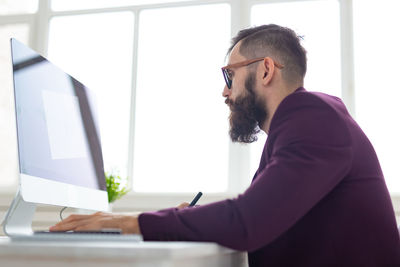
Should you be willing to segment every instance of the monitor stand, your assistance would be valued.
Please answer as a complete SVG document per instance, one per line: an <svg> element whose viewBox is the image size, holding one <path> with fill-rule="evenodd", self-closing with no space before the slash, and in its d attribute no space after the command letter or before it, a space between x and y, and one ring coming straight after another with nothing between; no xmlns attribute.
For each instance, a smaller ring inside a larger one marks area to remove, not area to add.
<svg viewBox="0 0 400 267"><path fill-rule="evenodd" d="M34 203L24 201L24 200L21 194L21 189L19 188L17 193L12 202L11 205L6 214L3 223L3 229L5 234L12 237L15 236L24 236L33 234L32 226L32 222L33 218L36 208L36 204Z"/></svg>

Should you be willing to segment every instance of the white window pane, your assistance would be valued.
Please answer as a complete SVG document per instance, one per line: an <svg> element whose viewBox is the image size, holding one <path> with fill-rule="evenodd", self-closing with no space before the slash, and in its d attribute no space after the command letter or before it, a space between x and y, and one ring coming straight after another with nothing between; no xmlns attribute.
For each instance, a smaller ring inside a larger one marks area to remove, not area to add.
<svg viewBox="0 0 400 267"><path fill-rule="evenodd" d="M118 170L122 176L126 175L128 149L128 138L130 107L133 39L133 12L118 12L87 15L57 17L51 20L50 25L49 48L49 58L59 66L94 91L97 98L99 120L105 168L108 171L114 169Z"/></svg>
<svg viewBox="0 0 400 267"><path fill-rule="evenodd" d="M58 11L70 10L87 9L115 7L131 5L147 5L151 4L164 3L175 2L188 1L186 0L66 0L52 0L52 9Z"/></svg>
<svg viewBox="0 0 400 267"><path fill-rule="evenodd" d="M191 192L195 191L220 192L227 190L228 174L228 111L222 96L224 82L220 69L223 64L230 39L230 6L225 4L159 9L144 11L140 16L138 77L136 103L135 145L133 187L134 191L151 192Z"/></svg>
<svg viewBox="0 0 400 267"><path fill-rule="evenodd" d="M251 20L253 25L257 25L273 23L293 29L299 36L303 36L302 44L307 51L308 66L305 82L305 89L312 91L320 91L341 97L340 53L340 32L339 9L338 1L334 0L321 0L319 1L312 1L281 3L253 5L251 12Z"/></svg>
<svg viewBox="0 0 400 267"><path fill-rule="evenodd" d="M250 163L250 172L249 177L253 177L259 166L260 161L263 150L267 139L267 135L263 132L259 132L261 133L258 136L258 140L255 142L249 145L250 147L250 159L249 157Z"/></svg>
<svg viewBox="0 0 400 267"><path fill-rule="evenodd" d="M37 11L38 5L38 0L0 0L0 15L22 14L27 13L33 13Z"/></svg>
<svg viewBox="0 0 400 267"><path fill-rule="evenodd" d="M302 44L307 51L307 71L304 83L304 87L310 91L319 91L341 97L340 48L340 29L339 4L337 0L319 0L317 1L308 1L265 4L253 5L251 12L251 21L252 25L270 24L270 23L292 28L298 35L303 37ZM252 175L257 170L262 150L264 146L266 137L262 135L259 141L251 145L251 169Z"/></svg>
<svg viewBox="0 0 400 267"><path fill-rule="evenodd" d="M355 75L356 101L356 114L357 120L364 131L370 139L376 150L390 192L400 192L400 171L399 167L400 135L400 107L399 103L400 95L400 85L398 81L400 56L400 36L397 31L400 24L400 17L397 13L400 9L400 0L382 0L378 1L362 0L354 0L354 15Z"/></svg>
<svg viewBox="0 0 400 267"><path fill-rule="evenodd" d="M17 39L26 44L28 43L29 30L29 26L25 24L13 24L11 25L4 25L0 26L0 83L1 87L0 94L0 158L1 165L0 172L0 187L12 186L17 184L18 161L17 154L16 125L15 118L12 76L12 69L10 45L10 38L12 37Z"/></svg>

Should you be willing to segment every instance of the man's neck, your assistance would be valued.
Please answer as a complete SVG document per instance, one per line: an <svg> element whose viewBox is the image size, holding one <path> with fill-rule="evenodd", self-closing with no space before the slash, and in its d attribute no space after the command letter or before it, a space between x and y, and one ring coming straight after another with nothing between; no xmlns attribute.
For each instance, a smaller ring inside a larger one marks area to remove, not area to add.
<svg viewBox="0 0 400 267"><path fill-rule="evenodd" d="M270 125L276 111L281 102L289 95L294 92L298 88L303 86L302 83L301 85L283 86L277 90L276 91L276 92L280 92L271 97L267 100L270 100L267 106L268 110L268 115L269 115L264 124L263 124L261 129L268 135L269 133Z"/></svg>

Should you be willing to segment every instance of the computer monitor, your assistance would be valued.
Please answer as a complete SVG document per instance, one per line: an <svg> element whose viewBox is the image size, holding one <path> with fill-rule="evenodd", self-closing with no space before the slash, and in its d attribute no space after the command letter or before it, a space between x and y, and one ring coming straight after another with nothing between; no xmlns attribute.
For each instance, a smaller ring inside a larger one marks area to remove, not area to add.
<svg viewBox="0 0 400 267"><path fill-rule="evenodd" d="M11 39L12 62L13 70L19 165L19 189L6 215L3 225L5 233L10 236L32 234L31 224L37 203L93 210L106 211L108 207L108 200L105 180L100 138L96 116L95 99L93 93L81 83L57 67L45 58L15 39Z"/></svg>

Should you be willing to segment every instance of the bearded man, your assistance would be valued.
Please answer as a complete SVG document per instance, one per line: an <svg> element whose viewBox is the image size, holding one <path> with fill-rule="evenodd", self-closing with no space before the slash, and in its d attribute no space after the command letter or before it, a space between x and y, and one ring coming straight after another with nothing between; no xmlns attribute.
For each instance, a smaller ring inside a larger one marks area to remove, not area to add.
<svg viewBox="0 0 400 267"><path fill-rule="evenodd" d="M249 188L237 197L193 208L174 208L132 216L98 213L91 215L73 215L50 229L54 231L99 229L104 228L120 228L126 233L138 233L143 235L144 240L189 241L211 241L234 249L248 252L249 266L322 266L329 265L360 266L379 266L400 264L400 242L392 204L376 154L369 140L348 112L345 106L339 98L316 92L307 92L303 85L306 68L306 53L297 35L290 29L276 25L265 25L242 30L233 39L229 52L229 64L222 69L226 85L222 94L231 110L230 121L230 137L235 142L251 143L256 140L258 131L264 131L268 136L258 169Z"/></svg>

